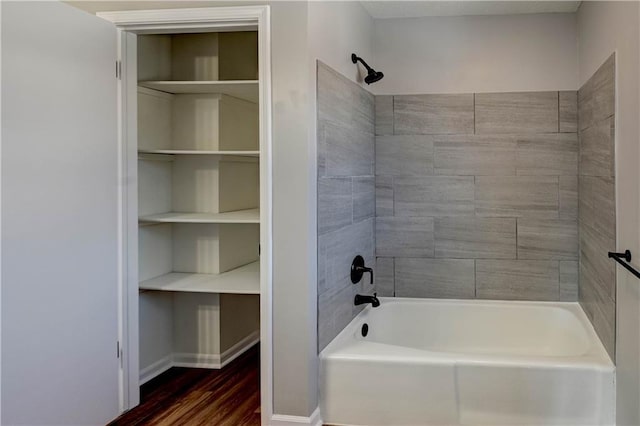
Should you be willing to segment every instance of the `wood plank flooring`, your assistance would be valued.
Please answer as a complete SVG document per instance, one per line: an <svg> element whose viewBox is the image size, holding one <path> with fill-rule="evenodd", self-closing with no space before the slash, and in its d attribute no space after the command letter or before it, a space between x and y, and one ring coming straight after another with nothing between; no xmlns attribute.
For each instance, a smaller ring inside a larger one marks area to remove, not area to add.
<svg viewBox="0 0 640 426"><path fill-rule="evenodd" d="M141 387L141 404L109 424L115 426L153 425L158 426L213 426L239 426L260 425L260 371L259 344L255 346L221 370L182 368L173 368L152 380Z"/></svg>

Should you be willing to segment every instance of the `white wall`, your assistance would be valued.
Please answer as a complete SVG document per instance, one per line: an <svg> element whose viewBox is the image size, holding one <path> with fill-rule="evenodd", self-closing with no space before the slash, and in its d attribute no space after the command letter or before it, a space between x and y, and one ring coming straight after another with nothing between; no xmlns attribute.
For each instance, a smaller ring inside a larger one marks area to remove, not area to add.
<svg viewBox="0 0 640 426"><path fill-rule="evenodd" d="M366 61L373 61L373 35L374 21L359 2L352 1L348 2L341 1L331 2L311 1L309 5L309 27L311 58L314 62L318 59L353 81L367 87L363 82L366 72L362 66L353 64L351 60L351 53L355 53ZM311 66L315 76L315 66Z"/></svg>
<svg viewBox="0 0 640 426"><path fill-rule="evenodd" d="M577 59L575 14L539 14L528 15L477 16L376 20L374 26L374 53L371 65L374 69L384 72L385 78L373 86L376 94L452 93L559 90L577 90Z"/></svg>
<svg viewBox="0 0 640 426"><path fill-rule="evenodd" d="M274 387L274 413L309 416L318 405L316 334L315 204L309 203L310 195L316 189L310 184L316 173L314 159L311 155L313 142L309 138L308 110L311 106L309 90L307 20L308 6L306 2L273 2L272 7L272 31L273 53L272 62L274 122L273 127L273 190L274 198L273 249L274 273L273 277Z"/></svg>
<svg viewBox="0 0 640 426"><path fill-rule="evenodd" d="M601 2L583 2L577 14L579 74L579 86L587 81L612 52L616 51L617 66L616 85L616 180L617 240L618 250L630 249L635 257L633 263L638 269L640 252L640 221L639 212L640 190L640 177L638 165L640 150L639 64L639 40L640 8L637 2ZM640 413L638 403L640 399L640 288L638 280L618 265L617 272L617 319L616 348L617 370L617 425L640 425Z"/></svg>

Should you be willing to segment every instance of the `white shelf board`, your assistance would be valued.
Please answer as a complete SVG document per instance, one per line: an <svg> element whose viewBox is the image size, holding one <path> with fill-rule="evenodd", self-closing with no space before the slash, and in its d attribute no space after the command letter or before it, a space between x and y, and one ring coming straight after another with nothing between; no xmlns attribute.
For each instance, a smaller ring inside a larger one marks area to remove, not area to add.
<svg viewBox="0 0 640 426"><path fill-rule="evenodd" d="M138 82L139 86L151 89L174 94L199 94L203 93L214 94L222 94L257 103L259 99L259 85L257 80L229 80L225 81L144 81Z"/></svg>
<svg viewBox="0 0 640 426"><path fill-rule="evenodd" d="M222 293L245 294L260 294L260 272L259 261L257 261L224 273L220 274L171 273L148 280L140 282L139 287L142 290L149 290L183 292Z"/></svg>
<svg viewBox="0 0 640 426"><path fill-rule="evenodd" d="M160 223L246 223L260 223L260 214L259 209L249 209L220 213L189 213L173 212L143 216L139 218L139 222Z"/></svg>
<svg viewBox="0 0 640 426"><path fill-rule="evenodd" d="M138 152L142 154L152 154L175 155L209 155L232 156L240 156L257 157L260 155L260 151L217 151L195 150L173 150L169 149L165 150L154 150L140 149Z"/></svg>

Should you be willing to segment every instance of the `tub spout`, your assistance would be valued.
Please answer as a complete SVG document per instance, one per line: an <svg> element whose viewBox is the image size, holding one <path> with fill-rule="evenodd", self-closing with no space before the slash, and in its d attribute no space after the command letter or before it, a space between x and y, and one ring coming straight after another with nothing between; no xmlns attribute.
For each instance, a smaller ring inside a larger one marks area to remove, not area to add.
<svg viewBox="0 0 640 426"><path fill-rule="evenodd" d="M371 303L372 307L378 307L380 304L379 300L377 297L377 293L373 293L375 294L373 296L365 295L361 295L357 294L355 297L354 302L355 305L359 305L369 303Z"/></svg>

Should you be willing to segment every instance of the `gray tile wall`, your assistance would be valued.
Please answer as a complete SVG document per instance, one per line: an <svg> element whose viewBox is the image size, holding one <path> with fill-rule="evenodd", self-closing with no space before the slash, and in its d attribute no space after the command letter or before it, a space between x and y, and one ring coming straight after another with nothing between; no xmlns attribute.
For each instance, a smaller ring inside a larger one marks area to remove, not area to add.
<svg viewBox="0 0 640 426"><path fill-rule="evenodd" d="M318 345L320 352L362 309L353 305L353 295L377 290L380 296L580 301L611 357L615 360L615 265L602 254L616 247L614 150L615 60L613 54L579 91L443 95L375 96L319 62L318 67ZM364 255L367 265L375 265L376 283L352 285L349 278L350 261L356 254Z"/></svg>
<svg viewBox="0 0 640 426"><path fill-rule="evenodd" d="M368 275L358 286L350 282L350 266L354 257L360 253L368 266L375 267L375 231L376 189L381 183L376 181L374 174L375 146L375 125L385 126L384 122L375 122L376 114L382 114L385 107L382 103L376 107L373 95L319 61L317 71L317 91L318 113L317 121L318 141L318 351L322 350L363 308L354 306L353 300L356 293L369 294L374 293L374 287L369 284ZM393 225L404 227L410 234L417 225L410 222ZM432 239L433 229L422 231L423 238ZM422 252L422 241L417 237L416 250ZM384 273L378 276L384 281Z"/></svg>
<svg viewBox="0 0 640 426"><path fill-rule="evenodd" d="M576 301L578 296L578 147L577 92L529 92L443 95L377 96L375 108L376 275L378 293L383 296L547 300ZM595 170L603 170L611 152L594 145L586 159Z"/></svg>
<svg viewBox="0 0 640 426"><path fill-rule="evenodd" d="M580 235L579 290L579 300L610 356L615 360L616 292L616 267L614 262L607 258L606 253L616 249L615 173L614 162L615 82L615 58L613 54L578 92L579 133L580 137L578 186L579 190L579 231ZM575 274L574 265L566 265L567 270L564 275Z"/></svg>

